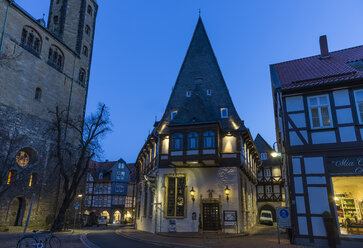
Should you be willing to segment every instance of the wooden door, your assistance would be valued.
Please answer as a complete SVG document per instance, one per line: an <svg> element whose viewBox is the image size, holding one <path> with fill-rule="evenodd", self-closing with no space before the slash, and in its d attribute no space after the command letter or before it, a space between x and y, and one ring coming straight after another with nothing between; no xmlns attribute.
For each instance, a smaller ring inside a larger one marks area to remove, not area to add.
<svg viewBox="0 0 363 248"><path fill-rule="evenodd" d="M203 203L203 230L212 231L216 231L219 229L220 217L219 207L219 203Z"/></svg>

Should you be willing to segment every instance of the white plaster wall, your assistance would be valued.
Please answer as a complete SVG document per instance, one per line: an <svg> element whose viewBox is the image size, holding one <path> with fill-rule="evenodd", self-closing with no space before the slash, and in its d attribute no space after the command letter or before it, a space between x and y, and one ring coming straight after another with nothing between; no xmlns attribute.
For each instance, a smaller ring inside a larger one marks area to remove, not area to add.
<svg viewBox="0 0 363 248"><path fill-rule="evenodd" d="M187 183L186 192L186 199L187 217L183 219L176 219L176 226L177 232L198 232L199 219L200 213L200 197L208 198L208 190L210 189L214 190L213 198L218 198L221 196L222 205L221 214L221 219L224 210L237 210L239 223L242 223L241 208L239 193L239 173L237 167L214 167L212 168L182 168L175 170L179 174L185 174ZM137 229L151 232L155 230L160 231L160 209L156 214L156 207L154 207L154 211L153 218L151 219L140 217L137 221ZM158 182L156 196L162 204L161 208L164 210L166 201L165 196L165 189L164 182L165 175L174 173L175 172L173 168L167 168L159 170L157 178ZM163 213L161 223L161 232L168 232L168 227L169 219L165 218ZM250 203L251 212L256 212L257 215L256 195L254 197L255 204ZM229 202L227 202L224 190L227 184L230 190ZM195 202L192 201L189 192L193 186L195 193ZM192 220L192 214L194 211L197 215L197 220ZM236 229L232 229L231 232L236 232ZM143 210L141 206L141 216ZM256 194L256 188L253 192Z"/></svg>
<svg viewBox="0 0 363 248"><path fill-rule="evenodd" d="M308 174L323 174L325 173L323 159L322 157L305 157L304 159L305 169L305 173Z"/></svg>
<svg viewBox="0 0 363 248"><path fill-rule="evenodd" d="M299 234L302 235L308 235L308 233L307 222L306 217L299 216L298 218Z"/></svg>
<svg viewBox="0 0 363 248"><path fill-rule="evenodd" d="M328 196L326 187L308 187L309 202L310 206L310 210L312 214L321 214L325 211L329 211L330 212Z"/></svg>
<svg viewBox="0 0 363 248"><path fill-rule="evenodd" d="M292 160L293 170L293 174L296 175L301 174L301 165L300 158L293 158Z"/></svg>
<svg viewBox="0 0 363 248"><path fill-rule="evenodd" d="M339 131L341 140L341 142L353 142L357 140L355 132L355 130L354 126L351 126L347 127L339 127Z"/></svg>
<svg viewBox="0 0 363 248"><path fill-rule="evenodd" d="M295 131L291 131L289 132L290 140L290 145L292 146L303 145L303 143Z"/></svg>
<svg viewBox="0 0 363 248"><path fill-rule="evenodd" d="M311 218L313 233L314 236L326 236L325 226L324 225L323 218L321 217L311 217Z"/></svg>
<svg viewBox="0 0 363 248"><path fill-rule="evenodd" d="M303 97L301 96L295 96L293 97L286 97L286 106L287 112L298 111L302 111L304 110Z"/></svg>
<svg viewBox="0 0 363 248"><path fill-rule="evenodd" d="M296 203L297 213L300 214L304 214L306 213L305 202L304 196L296 196Z"/></svg>
<svg viewBox="0 0 363 248"><path fill-rule="evenodd" d="M305 114L303 113L297 113L295 114L289 114L289 116L290 118L297 128L305 128L306 126Z"/></svg>
<svg viewBox="0 0 363 248"><path fill-rule="evenodd" d="M346 108L342 109L337 109L336 112L337 116L337 120L338 124L346 124L353 123L352 113L351 108Z"/></svg>
<svg viewBox="0 0 363 248"><path fill-rule="evenodd" d="M322 131L320 132L314 132L311 134L312 138L312 140L313 144L317 144L332 143L336 143L336 136L334 131Z"/></svg>
<svg viewBox="0 0 363 248"><path fill-rule="evenodd" d="M339 91L334 91L333 94L334 98L335 106L341 106L350 105L350 102L348 90L337 90Z"/></svg>

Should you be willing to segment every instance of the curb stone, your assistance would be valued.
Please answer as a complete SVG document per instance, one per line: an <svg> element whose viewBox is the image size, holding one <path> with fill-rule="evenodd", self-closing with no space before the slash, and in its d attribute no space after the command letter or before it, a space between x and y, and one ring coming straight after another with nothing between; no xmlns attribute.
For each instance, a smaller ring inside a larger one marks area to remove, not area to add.
<svg viewBox="0 0 363 248"><path fill-rule="evenodd" d="M81 242L88 248L101 248L95 244L89 240L88 241L87 234L86 232L85 234L81 234L80 237Z"/></svg>
<svg viewBox="0 0 363 248"><path fill-rule="evenodd" d="M132 236L128 235L121 231L115 231L116 234L122 236L126 238L140 242L147 243L159 246L166 247L182 247L199 248L203 248L203 246L191 245L187 245L183 244L166 242L153 241L145 240L147 239L136 238Z"/></svg>

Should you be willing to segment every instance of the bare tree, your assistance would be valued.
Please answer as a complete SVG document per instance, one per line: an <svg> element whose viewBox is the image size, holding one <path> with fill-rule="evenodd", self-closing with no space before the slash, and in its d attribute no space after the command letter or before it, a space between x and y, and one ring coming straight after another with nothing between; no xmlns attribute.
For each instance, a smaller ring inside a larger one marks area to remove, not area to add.
<svg viewBox="0 0 363 248"><path fill-rule="evenodd" d="M108 110L104 104L99 104L97 112L87 117L83 124L68 119L65 111L60 111L58 107L54 113L55 118L54 125L56 136L56 147L55 156L61 177L63 190L61 205L59 211L51 229L53 231L61 230L65 219L66 212L76 197L78 188L88 170L89 162L100 150L100 140L107 132L111 131L111 123L110 123ZM66 142L66 132L76 132L80 137L76 145L71 142Z"/></svg>

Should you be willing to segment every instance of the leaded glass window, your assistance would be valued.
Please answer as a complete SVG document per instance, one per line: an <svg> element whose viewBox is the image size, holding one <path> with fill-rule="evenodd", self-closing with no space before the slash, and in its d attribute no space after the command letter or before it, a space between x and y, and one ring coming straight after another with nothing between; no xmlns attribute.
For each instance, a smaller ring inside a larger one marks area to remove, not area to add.
<svg viewBox="0 0 363 248"><path fill-rule="evenodd" d="M167 198L167 216L170 217L184 217L185 215L185 194L186 178L184 177L168 177Z"/></svg>

